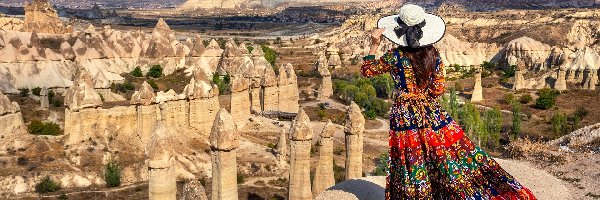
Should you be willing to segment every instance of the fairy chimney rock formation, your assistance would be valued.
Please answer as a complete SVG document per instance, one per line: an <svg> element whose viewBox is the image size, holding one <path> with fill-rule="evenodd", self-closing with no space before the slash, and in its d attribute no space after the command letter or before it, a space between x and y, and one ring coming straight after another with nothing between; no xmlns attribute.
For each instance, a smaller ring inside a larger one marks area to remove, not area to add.
<svg viewBox="0 0 600 200"><path fill-rule="evenodd" d="M583 88L589 90L594 90L596 89L596 85L598 82L597 70L590 69L586 69L585 71L584 69L584 77Z"/></svg>
<svg viewBox="0 0 600 200"><path fill-rule="evenodd" d="M79 77L74 81L74 85L66 92L64 104L72 111L77 111L81 109L88 108L94 108L102 106L102 100L99 94L94 90L93 83L91 76L84 70L79 70Z"/></svg>
<svg viewBox="0 0 600 200"><path fill-rule="evenodd" d="M483 100L483 96L482 79L482 69L478 69L475 74L475 83L471 99L472 102L478 102Z"/></svg>
<svg viewBox="0 0 600 200"><path fill-rule="evenodd" d="M184 89L184 93L189 100L189 125L197 129L200 134L206 136L211 132L214 120L221 106L218 99L219 91L218 87L209 80L207 74L202 70L197 70L190 82Z"/></svg>
<svg viewBox="0 0 600 200"><path fill-rule="evenodd" d="M139 91L134 92L134 93L131 98L130 103L134 105L141 105L146 106L150 105L155 102L156 96L156 95L153 88L145 81L144 81Z"/></svg>
<svg viewBox="0 0 600 200"><path fill-rule="evenodd" d="M54 9L49 0L35 0L32 2L26 2L24 5L25 14L25 18L23 28L25 32L34 32L53 34L62 34L67 32L67 30L59 19L57 11Z"/></svg>
<svg viewBox="0 0 600 200"><path fill-rule="evenodd" d="M310 124L310 120L303 109L301 109L292 124L290 132L291 143L290 156L290 162L288 195L288 199L293 200L311 200L312 198L310 174L310 157L311 141L313 137L313 132L312 127Z"/></svg>
<svg viewBox="0 0 600 200"><path fill-rule="evenodd" d="M243 127L251 115L250 109L251 107L249 92L249 84L248 80L242 77L232 76L230 80L231 80L230 108L231 115L234 116L235 121L238 126Z"/></svg>
<svg viewBox="0 0 600 200"><path fill-rule="evenodd" d="M524 75L524 67L522 66L518 66L515 72L515 80L513 85L513 89L518 91L519 90L526 89L526 87Z"/></svg>
<svg viewBox="0 0 600 200"><path fill-rule="evenodd" d="M225 109L221 109L216 117L210 137L212 165L212 184L211 200L238 200L236 150L240 146L239 138L239 134L237 131L237 127L232 117Z"/></svg>
<svg viewBox="0 0 600 200"><path fill-rule="evenodd" d="M277 77L273 68L269 66L265 68L264 73L261 79L261 85L263 89L262 94L263 92L263 98L262 111L279 111L279 94L278 81Z"/></svg>
<svg viewBox="0 0 600 200"><path fill-rule="evenodd" d="M313 196L317 196L328 188L334 185L335 183L333 168L333 137L336 130L334 124L329 120L324 127L320 135L319 145L318 149L319 153L319 159L317 164L312 187L313 192Z"/></svg>
<svg viewBox="0 0 600 200"><path fill-rule="evenodd" d="M175 170L172 164L173 152L169 130L166 126L165 122L161 120L156 125L146 148L146 156L148 161L149 199L152 200L175 200L177 191L175 174Z"/></svg>
<svg viewBox="0 0 600 200"><path fill-rule="evenodd" d="M279 87L279 111L283 112L294 113L298 112L299 105L298 100L299 102L299 91L297 83L297 77L294 68L290 63L280 66L279 71L278 83Z"/></svg>
<svg viewBox="0 0 600 200"><path fill-rule="evenodd" d="M319 60L317 64L317 70L319 74L322 79L321 85L319 87L319 92L318 94L319 98L328 98L332 96L333 94L333 87L330 70L329 72L326 56L323 54L321 54Z"/></svg>
<svg viewBox="0 0 600 200"><path fill-rule="evenodd" d="M347 119L344 130L345 134L346 156L345 168L346 172L346 180L358 178L362 177L362 167L363 159L362 161L363 147L363 134L365 123L365 119L363 115L360 107L354 102L352 102L348 109L347 115Z"/></svg>
<svg viewBox="0 0 600 200"><path fill-rule="evenodd" d="M40 92L40 108L41 110L45 110L49 109L48 89L45 87L43 87Z"/></svg>
<svg viewBox="0 0 600 200"><path fill-rule="evenodd" d="M563 91L567 90L566 77L566 70L562 68L559 67L558 72L557 79L555 83L554 89L561 91Z"/></svg>
<svg viewBox="0 0 600 200"><path fill-rule="evenodd" d="M277 156L276 156L279 168L286 168L288 167L287 156L288 150L288 146L287 142L288 138L286 133L285 130L282 130L280 134L279 140L277 144Z"/></svg>
<svg viewBox="0 0 600 200"><path fill-rule="evenodd" d="M173 45L173 41L176 40L173 32L165 21L161 18L160 18L153 31L144 55L149 58L155 58L176 57L176 49Z"/></svg>
<svg viewBox="0 0 600 200"><path fill-rule="evenodd" d="M342 63L341 58L339 55L339 49L337 48L333 45L332 45L328 48L327 49L327 53L329 56L328 62L329 66L333 68L334 69L338 69L342 67Z"/></svg>

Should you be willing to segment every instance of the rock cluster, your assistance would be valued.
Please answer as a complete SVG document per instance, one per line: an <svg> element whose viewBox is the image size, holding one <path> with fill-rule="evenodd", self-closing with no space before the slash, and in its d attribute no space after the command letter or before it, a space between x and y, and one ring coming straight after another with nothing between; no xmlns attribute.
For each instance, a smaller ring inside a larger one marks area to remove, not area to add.
<svg viewBox="0 0 600 200"><path fill-rule="evenodd" d="M21 31L23 28L23 20L15 18L8 17L4 17L0 16L0 30L17 31Z"/></svg>
<svg viewBox="0 0 600 200"><path fill-rule="evenodd" d="M540 69L544 69L548 68L547 64L547 60L550 55L552 49L549 45L539 42L531 38L527 37L522 37L511 41L507 45L505 51L505 55L509 65L523 65L528 68ZM514 60L518 61L516 63L510 62ZM517 58L519 59L512 59Z"/></svg>
<svg viewBox="0 0 600 200"><path fill-rule="evenodd" d="M347 119L344 131L345 133L346 156L345 167L345 179L351 179L358 178L362 177L362 167L363 159L362 161L363 149L363 134L365 123L365 119L362 114L362 110L356 103L352 102L348 109L347 114Z"/></svg>
<svg viewBox="0 0 600 200"><path fill-rule="evenodd" d="M25 18L23 27L24 31L31 32L36 32L54 34L61 34L67 32L67 28L63 24L58 17L58 14L51 4L49 0L34 0L32 3L26 2L24 6L25 12Z"/></svg>
<svg viewBox="0 0 600 200"><path fill-rule="evenodd" d="M20 109L19 105L15 102L11 102L9 98L0 91L0 125L3 129L0 129L0 135L3 139L0 142L0 152L10 149L14 148L15 149L26 147L31 141L25 127L22 115Z"/></svg>
<svg viewBox="0 0 600 200"><path fill-rule="evenodd" d="M313 130L308 117L303 109L301 109L294 120L290 132L291 143L290 154L290 167L289 174L288 199L305 200L311 200L312 198L310 174L310 157L311 141L313 137Z"/></svg>
<svg viewBox="0 0 600 200"><path fill-rule="evenodd" d="M74 87L69 88L66 94L64 104L72 111L77 111L81 109L87 108L91 108L100 107L102 104L102 100L100 96L94 89L91 76L84 70L79 70L79 77L75 81Z"/></svg>

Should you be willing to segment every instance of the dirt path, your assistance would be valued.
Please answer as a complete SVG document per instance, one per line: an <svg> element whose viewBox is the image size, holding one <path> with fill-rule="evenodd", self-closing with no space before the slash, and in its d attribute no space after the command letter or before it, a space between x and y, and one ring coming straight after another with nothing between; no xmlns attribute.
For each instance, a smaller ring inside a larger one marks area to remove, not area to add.
<svg viewBox="0 0 600 200"><path fill-rule="evenodd" d="M571 194L562 181L543 171L534 168L523 162L497 159L501 166L518 180L525 186L529 188L539 200L565 200L570 199ZM333 199L340 200L352 200L356 199L363 200L368 200L385 199L385 177L366 177L361 179L346 181L334 186L327 191L319 195L316 199L321 200Z"/></svg>

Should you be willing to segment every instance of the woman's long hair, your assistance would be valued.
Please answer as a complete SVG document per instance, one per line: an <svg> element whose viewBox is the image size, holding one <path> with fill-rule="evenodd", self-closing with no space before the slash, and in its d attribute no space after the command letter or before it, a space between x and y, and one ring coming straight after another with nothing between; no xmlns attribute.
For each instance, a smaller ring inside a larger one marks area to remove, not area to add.
<svg viewBox="0 0 600 200"><path fill-rule="evenodd" d="M436 48L431 45L423 47L416 48L406 47L399 47L400 51L408 58L412 66L413 71L416 79L416 83L419 88L424 89L428 87L431 82L431 76L433 76L437 62L439 54Z"/></svg>

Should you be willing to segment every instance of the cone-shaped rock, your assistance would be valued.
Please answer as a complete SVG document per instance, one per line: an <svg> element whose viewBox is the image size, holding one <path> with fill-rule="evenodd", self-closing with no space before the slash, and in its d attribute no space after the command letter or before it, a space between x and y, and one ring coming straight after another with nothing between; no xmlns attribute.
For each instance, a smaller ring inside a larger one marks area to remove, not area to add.
<svg viewBox="0 0 600 200"><path fill-rule="evenodd" d="M237 127L232 117L223 107L216 116L210 137L210 143L213 148L226 151L234 149L239 147L239 135L237 132Z"/></svg>
<svg viewBox="0 0 600 200"><path fill-rule="evenodd" d="M213 127L210 137L212 166L212 187L211 200L238 200L237 179L237 172L236 149L239 145L239 135L237 132L237 128L233 120L233 118L225 109L221 109L217 115Z"/></svg>
<svg viewBox="0 0 600 200"><path fill-rule="evenodd" d="M130 103L136 105L142 105L147 106L155 102L156 96L155 92L154 94L154 89L145 81L144 81L139 91L137 91L132 95Z"/></svg>
<svg viewBox="0 0 600 200"><path fill-rule="evenodd" d="M172 141L170 137L169 130L163 121L159 121L156 125L146 148L146 155L148 160L149 198L151 200L175 200L177 191L174 169L171 162L173 154L173 148L171 143Z"/></svg>
<svg viewBox="0 0 600 200"><path fill-rule="evenodd" d="M363 161L362 157L363 151L363 134L365 122L364 116L362 115L362 111L356 103L352 102L348 110L346 125L344 132L345 132L346 158L345 166L346 174L346 180L351 179L358 178L362 177L362 165Z"/></svg>
<svg viewBox="0 0 600 200"><path fill-rule="evenodd" d="M303 200L311 200L312 198L310 175L310 158L311 140L313 136L313 131L308 117L302 108L294 120L290 131L291 137L290 162L288 199Z"/></svg>
<svg viewBox="0 0 600 200"><path fill-rule="evenodd" d="M313 188L312 188L314 196L318 196L318 194L324 191L335 184L334 174L333 169L333 137L336 130L330 119L324 127L323 131L320 133L321 137L318 144L319 158L316 168L314 177L313 182Z"/></svg>

